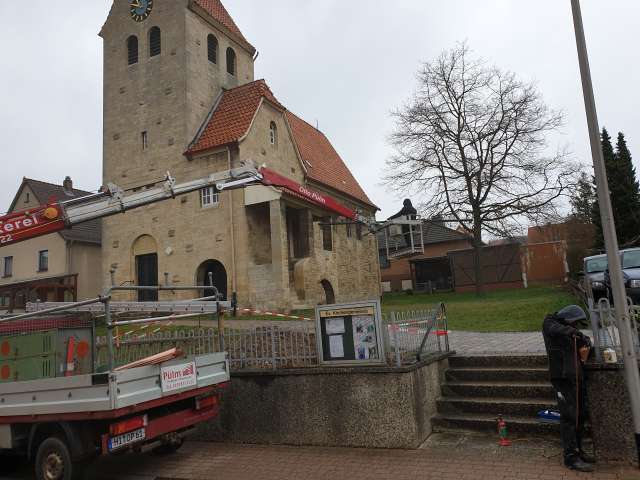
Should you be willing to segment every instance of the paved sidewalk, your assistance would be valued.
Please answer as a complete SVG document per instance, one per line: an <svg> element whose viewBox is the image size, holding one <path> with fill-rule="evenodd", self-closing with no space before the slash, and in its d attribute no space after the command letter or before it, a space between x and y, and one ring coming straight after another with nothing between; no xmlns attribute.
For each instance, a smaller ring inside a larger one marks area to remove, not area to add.
<svg viewBox="0 0 640 480"><path fill-rule="evenodd" d="M488 333L484 333L460 331L451 331L449 334L449 341L451 348L460 354L506 354L511 353L534 354L545 354L545 349L543 339L541 332Z"/></svg>
<svg viewBox="0 0 640 480"><path fill-rule="evenodd" d="M284 479L321 480L436 480L480 479L485 480L515 479L524 480L561 480L566 479L639 480L638 470L624 469L618 466L600 466L596 474L577 474L562 467L556 450L517 448L476 448L463 445L451 446L443 442L417 450L385 450L232 445L189 442L178 453L168 457L157 457L151 454L131 455L107 459L96 466L97 474L89 478L116 478L122 480L210 480L214 479L235 480L280 480Z"/></svg>
<svg viewBox="0 0 640 480"><path fill-rule="evenodd" d="M542 333L540 332L520 332L486 333L459 331L451 331L449 334L449 342L452 350L455 350L459 354L546 354ZM582 330L583 333L593 338L593 333L589 330Z"/></svg>

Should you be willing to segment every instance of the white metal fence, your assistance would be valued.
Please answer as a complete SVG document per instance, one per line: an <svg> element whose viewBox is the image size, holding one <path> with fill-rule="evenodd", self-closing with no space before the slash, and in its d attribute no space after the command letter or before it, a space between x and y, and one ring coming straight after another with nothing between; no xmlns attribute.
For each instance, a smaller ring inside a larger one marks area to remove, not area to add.
<svg viewBox="0 0 640 480"><path fill-rule="evenodd" d="M445 304L440 304L428 310L392 312L385 316L384 320L385 330L385 345L389 364L399 366L403 364L419 361L429 354L447 352L449 351L448 329Z"/></svg>
<svg viewBox="0 0 640 480"><path fill-rule="evenodd" d="M123 365L177 347L190 356L221 351L228 351L231 370L236 371L251 369L286 369L311 367L319 365L314 322L292 322L288 325L278 325L268 322L263 326L225 328L221 339L218 327L178 327L156 333L121 335L115 343L114 356L116 365ZM443 303L427 310L392 312L383 317L383 335L388 365L398 366L417 362L431 354L449 351L446 311ZM106 337L98 338L96 351L98 367L106 368L108 357L108 348Z"/></svg>
<svg viewBox="0 0 640 480"><path fill-rule="evenodd" d="M615 313L615 309L606 298L602 298L594 305L589 310L592 329L594 340L595 353L597 361L602 361L602 350L609 348L614 349L618 355L618 360L622 361L620 337L616 322ZM630 313L631 329L633 333L632 341L635 348L636 353L640 355L640 340L638 327L640 324L640 306L630 303L629 307Z"/></svg>

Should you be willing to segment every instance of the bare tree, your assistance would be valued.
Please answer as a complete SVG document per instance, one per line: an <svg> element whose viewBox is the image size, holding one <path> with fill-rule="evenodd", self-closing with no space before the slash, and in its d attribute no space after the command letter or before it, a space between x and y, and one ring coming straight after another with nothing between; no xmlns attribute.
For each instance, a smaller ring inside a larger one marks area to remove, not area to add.
<svg viewBox="0 0 640 480"><path fill-rule="evenodd" d="M522 82L512 72L505 72L472 58L467 46L463 44L444 53L434 62L424 64L418 74L419 87L407 104L394 113L396 127L391 139L396 154L387 162L386 182L393 187L418 193L423 197L422 209L431 215L442 214L453 219L474 235L476 291L481 294L483 288L480 255L484 231L503 236L510 236L526 220L537 223L556 216L556 202L575 182L576 167L569 162L566 151L547 156L547 134L557 129L562 123L562 114L547 108L534 84Z"/></svg>

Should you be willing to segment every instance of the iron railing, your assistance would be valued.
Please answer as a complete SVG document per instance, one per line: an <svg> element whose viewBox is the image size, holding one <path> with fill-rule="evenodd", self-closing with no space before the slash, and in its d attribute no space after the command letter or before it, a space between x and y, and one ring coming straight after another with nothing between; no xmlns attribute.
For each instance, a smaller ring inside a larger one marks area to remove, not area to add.
<svg viewBox="0 0 640 480"><path fill-rule="evenodd" d="M589 310L591 324L594 340L594 345L596 361L601 362L603 359L603 351L608 348L615 350L617 354L618 361L622 362L622 351L619 331L616 322L615 309L606 298L601 298L595 305L591 302L591 306ZM633 334L632 342L637 354L640 354L640 332L639 328L640 322L640 305L634 305L628 298L631 327Z"/></svg>
<svg viewBox="0 0 640 480"><path fill-rule="evenodd" d="M149 356L154 355L175 347L189 355L202 355L221 351L222 346L227 353L231 370L300 368L318 365L314 325L306 322L302 325L292 322L292 326L282 326L267 324L263 327L252 327L224 328L222 339L217 328L194 328L184 327L162 332L124 334L119 337L114 348L115 366L127 364ZM97 341L98 363L104 370L108 357L108 343L106 337L99 337Z"/></svg>
<svg viewBox="0 0 640 480"><path fill-rule="evenodd" d="M428 310L392 312L384 317L385 331L385 343L389 364L397 366L420 361L430 354L448 352L450 349L448 335L448 328L445 305L442 303Z"/></svg>
<svg viewBox="0 0 640 480"><path fill-rule="evenodd" d="M204 354L220 351L221 345L228 354L231 371L254 370L271 370L314 367L319 365L315 324L311 322L292 322L288 325L277 325L266 322L264 326L237 326L233 328L224 328L222 339L217 328L184 328L171 331L157 333L121 335L114 349L115 363L120 366L160 352L176 346L188 354ZM387 353L386 364L393 366L400 366L417 362L432 354L450 351L445 304L440 304L428 310L391 312L383 318L383 336ZM106 338L98 340L98 358L101 363L108 355Z"/></svg>

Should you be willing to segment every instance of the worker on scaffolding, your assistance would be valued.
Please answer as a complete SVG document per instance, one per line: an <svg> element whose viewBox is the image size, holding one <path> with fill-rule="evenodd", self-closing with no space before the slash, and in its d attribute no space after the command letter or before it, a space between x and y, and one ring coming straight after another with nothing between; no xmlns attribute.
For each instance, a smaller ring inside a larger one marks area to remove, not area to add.
<svg viewBox="0 0 640 480"><path fill-rule="evenodd" d="M561 436L564 452L564 463L568 468L589 473L594 470L595 458L584 451L582 442L583 438L585 418L587 414L586 407L586 386L583 365L587 358L591 347L591 340L578 329L578 324L586 319L586 314L580 306L572 305L566 307L559 311L546 317L543 324L543 335L549 361L550 379L556 393L557 401L560 412Z"/></svg>
<svg viewBox="0 0 640 480"><path fill-rule="evenodd" d="M388 220L392 220L400 218L406 218L410 220L415 220L417 217L417 210L414 208L410 199L405 199L403 202L403 208L397 213L389 218ZM410 246L412 245L411 238L412 233L410 225L402 225L402 233L405 239L406 245Z"/></svg>

